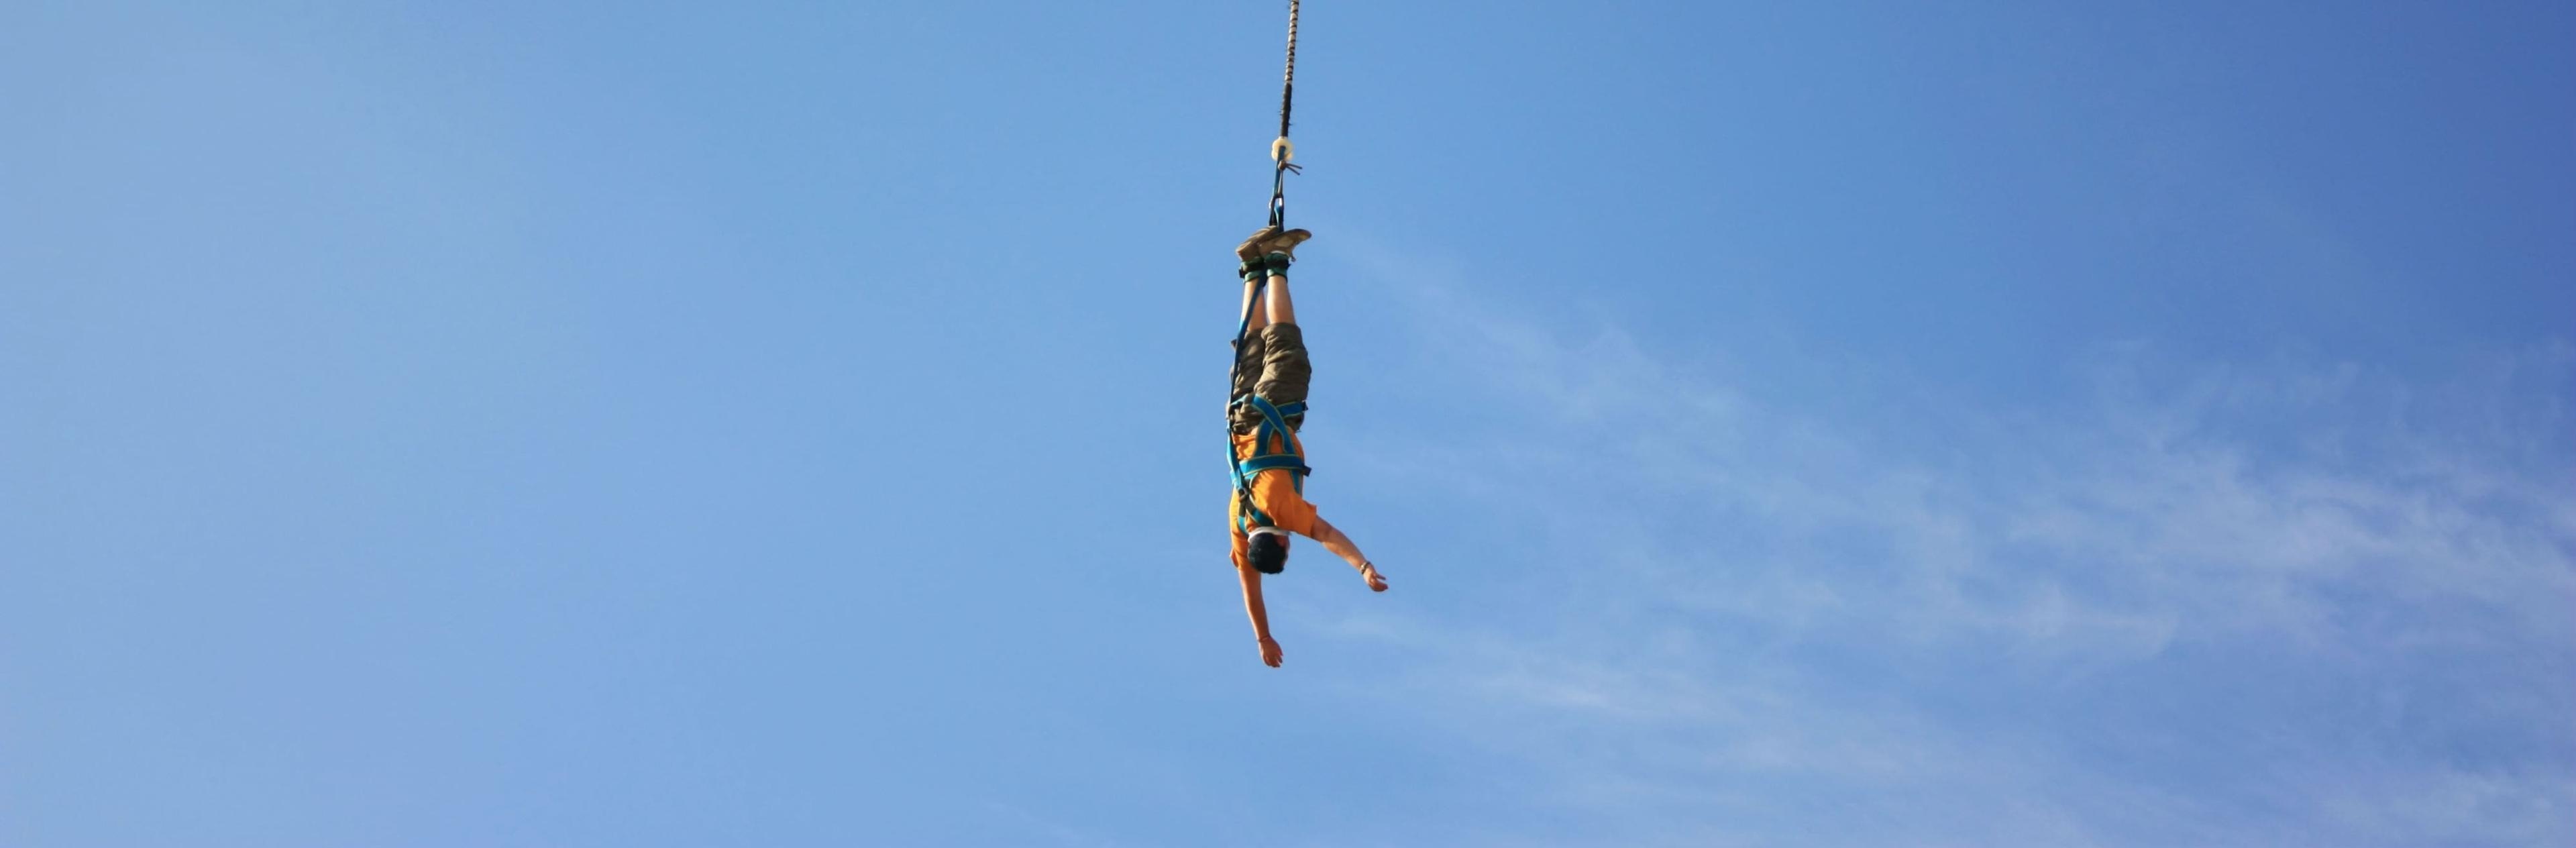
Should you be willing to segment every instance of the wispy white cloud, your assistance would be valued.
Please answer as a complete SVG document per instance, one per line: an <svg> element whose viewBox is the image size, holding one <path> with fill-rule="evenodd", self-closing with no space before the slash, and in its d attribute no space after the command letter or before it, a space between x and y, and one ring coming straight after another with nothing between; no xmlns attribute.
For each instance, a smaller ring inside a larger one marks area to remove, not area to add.
<svg viewBox="0 0 2576 848"><path fill-rule="evenodd" d="M1388 705L1475 702L1442 730L1554 777L1545 801L1592 813L1605 843L1902 844L2565 844L2576 832L2576 623L2576 513L2563 400L2576 360L2564 347L2506 354L2431 386L2343 362L2286 357L2258 364L2181 362L2146 346L2107 346L2069 377L2092 392L2083 402L1998 411L1905 396L1887 408L1904 426L1855 421L1815 402L1767 397L1727 379L1723 354L1661 355L1605 321L1577 326L1426 288L1415 323L1424 368L1460 376L1485 419L1369 433L1344 449L1354 476L1471 505L1495 526L1531 527L1524 553L1496 552L1497 574L1563 574L1546 619L1503 619L1455 609L1406 619L1352 615L1336 625L1340 637L1414 646L1425 661L1353 691ZM1789 363L1821 374L1848 363Z"/></svg>

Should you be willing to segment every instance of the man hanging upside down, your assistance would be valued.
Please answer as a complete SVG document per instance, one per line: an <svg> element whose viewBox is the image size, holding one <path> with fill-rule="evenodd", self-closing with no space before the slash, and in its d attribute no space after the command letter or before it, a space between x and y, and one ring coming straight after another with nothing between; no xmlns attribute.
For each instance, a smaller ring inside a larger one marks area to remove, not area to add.
<svg viewBox="0 0 2576 848"><path fill-rule="evenodd" d="M1301 492L1307 470L1297 432L1301 428L1312 368L1296 320L1286 275L1296 246L1311 236L1305 229L1281 230L1276 225L1257 232L1238 248L1245 293L1246 331L1238 348L1229 414L1238 487L1231 501L1232 556L1263 663L1274 668L1282 664L1282 649L1271 636L1262 595L1262 576L1284 571L1291 532L1311 538L1355 567L1372 591L1386 591L1388 583L1350 538L1320 517Z"/></svg>

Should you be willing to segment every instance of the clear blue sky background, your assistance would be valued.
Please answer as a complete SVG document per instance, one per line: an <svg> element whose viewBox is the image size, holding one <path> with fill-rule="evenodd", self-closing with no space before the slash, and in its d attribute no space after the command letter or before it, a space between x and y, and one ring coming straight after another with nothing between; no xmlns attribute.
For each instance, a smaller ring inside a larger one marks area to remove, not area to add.
<svg viewBox="0 0 2576 848"><path fill-rule="evenodd" d="M1217 420L1234 300L1229 247L1261 220L1284 9L1265 3L14 3L0 6L0 843L13 846L1266 845L2567 846L2576 833L2576 12L2566 3L1440 3L1316 0L1305 14L1292 219L1317 231L1296 276L1317 364L1313 498L1387 567L1384 596L1308 548L1272 586L1285 669L1260 667L1225 561Z"/></svg>

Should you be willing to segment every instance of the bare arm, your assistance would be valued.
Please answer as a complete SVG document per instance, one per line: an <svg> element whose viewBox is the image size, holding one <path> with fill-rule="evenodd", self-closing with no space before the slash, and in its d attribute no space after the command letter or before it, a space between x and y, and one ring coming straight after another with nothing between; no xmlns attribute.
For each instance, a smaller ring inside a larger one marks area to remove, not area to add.
<svg viewBox="0 0 2576 848"><path fill-rule="evenodd" d="M1312 537L1329 551L1340 557L1357 569L1373 591L1385 591L1388 587L1386 581L1350 538L1336 527L1318 516L1314 521L1315 532Z"/></svg>
<svg viewBox="0 0 2576 848"><path fill-rule="evenodd" d="M1271 637L1262 592L1262 575L1252 568L1237 566L1245 606L1257 639L1262 660L1267 666L1276 667L1281 665L1283 657L1280 647Z"/></svg>

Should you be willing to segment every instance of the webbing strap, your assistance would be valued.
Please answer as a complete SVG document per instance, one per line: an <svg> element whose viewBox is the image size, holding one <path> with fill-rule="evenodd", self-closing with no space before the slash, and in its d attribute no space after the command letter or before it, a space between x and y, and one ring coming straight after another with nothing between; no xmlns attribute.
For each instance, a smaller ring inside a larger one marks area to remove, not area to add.
<svg viewBox="0 0 2576 848"><path fill-rule="evenodd" d="M1237 405L1249 405L1262 415L1262 420L1256 427L1253 451L1256 456L1293 455L1300 453L1294 435L1294 429L1289 426L1286 419L1292 415L1305 413L1306 405L1301 401L1282 406L1274 405L1256 396L1248 395L1237 400ZM1276 452L1268 452L1268 446L1275 440L1283 450Z"/></svg>
<svg viewBox="0 0 2576 848"><path fill-rule="evenodd" d="M1267 526L1271 521L1252 502L1250 489L1255 477L1263 471L1284 469L1290 471L1293 490L1302 495L1303 481L1313 470L1303 462L1302 452L1286 419L1291 415L1304 413L1308 407L1304 401L1275 405L1257 396L1247 395L1237 399L1231 406L1249 406L1261 414L1262 420L1255 429L1251 456L1237 460L1233 468L1233 477L1240 496L1257 524ZM1267 452L1274 441L1282 448L1277 452Z"/></svg>
<svg viewBox="0 0 2576 848"><path fill-rule="evenodd" d="M1247 395L1235 400L1234 405L1252 407L1263 415L1265 423L1276 422L1284 423L1285 419L1305 413L1307 409L1307 403L1303 401L1275 405L1255 395Z"/></svg>
<svg viewBox="0 0 2576 848"><path fill-rule="evenodd" d="M1262 471L1274 469L1290 469L1302 476L1312 471L1304 465L1301 456L1294 454L1272 454L1253 457L1237 463L1238 473L1248 478Z"/></svg>

